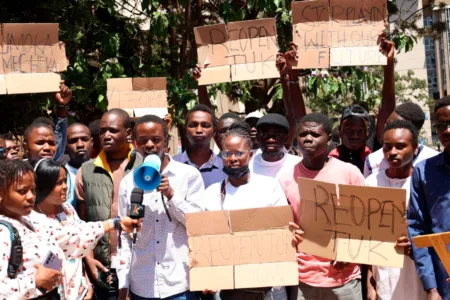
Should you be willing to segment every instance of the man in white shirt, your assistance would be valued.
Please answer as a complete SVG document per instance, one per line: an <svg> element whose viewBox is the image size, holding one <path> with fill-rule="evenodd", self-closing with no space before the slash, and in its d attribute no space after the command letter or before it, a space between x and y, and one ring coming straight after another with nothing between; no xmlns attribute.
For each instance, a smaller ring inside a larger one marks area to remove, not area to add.
<svg viewBox="0 0 450 300"><path fill-rule="evenodd" d="M119 281L119 299L125 299L129 287L132 300L153 299L165 299L190 300L194 296L189 291L188 242L185 225L185 213L202 211L200 197L204 190L204 185L200 172L194 167L176 161L164 154L164 149L168 141L168 131L163 119L153 115L146 115L138 120L133 130L133 137L137 149L143 157L153 154L160 156L162 181L157 190L151 191L144 191L145 216L142 225L144 230L138 234L133 261L126 268L117 270ZM119 215L127 215L132 191L136 186L134 182L133 173L129 173L121 182L119 196ZM122 249L118 249L119 256L127 259L131 258L131 240L129 235L121 234ZM167 212L164 206L164 202L167 207Z"/></svg>
<svg viewBox="0 0 450 300"><path fill-rule="evenodd" d="M285 152L285 144L288 138L289 126L288 120L283 116L279 114L268 114L260 118L256 126L257 130L257 138L261 148L261 152L257 151L249 165L251 172L255 174L276 178L281 171L289 167L293 168L297 163L301 161L300 157L289 154Z"/></svg>
<svg viewBox="0 0 450 300"><path fill-rule="evenodd" d="M425 115L420 106L412 102L406 102L396 107L394 113L393 111L386 122L386 125L396 120L406 120L412 123L419 133L425 121ZM367 178L370 174L379 172L381 170L385 170L389 167L389 163L384 158L383 148L367 156L364 167L364 177ZM432 157L440 153L424 145L419 145L417 153L414 158L413 163L414 166L420 162Z"/></svg>
<svg viewBox="0 0 450 300"><path fill-rule="evenodd" d="M410 122L403 120L395 120L385 127L385 132L383 136L383 152L388 164L388 168L372 174L365 180L365 184L369 186L399 188L405 189L407 192L405 202L407 208L410 194L411 178L413 170L413 158L418 149L418 133L416 129ZM377 299L382 300L398 299L417 300L427 299L427 296L417 273L413 259L409 256L411 248L411 244L408 237L404 236L399 238L396 245L401 251L405 250L404 263L403 269L379 266L370 266L367 280L368 292L368 299L373 300ZM375 286L371 286L373 281L375 281Z"/></svg>

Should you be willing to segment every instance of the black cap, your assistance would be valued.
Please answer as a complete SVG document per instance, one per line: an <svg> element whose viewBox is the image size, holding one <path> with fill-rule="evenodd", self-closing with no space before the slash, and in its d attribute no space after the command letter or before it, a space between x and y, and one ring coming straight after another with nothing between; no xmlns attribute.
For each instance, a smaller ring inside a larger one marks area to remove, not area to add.
<svg viewBox="0 0 450 300"><path fill-rule="evenodd" d="M359 117L364 119L367 121L369 121L369 117L368 113L366 109L360 105L359 105L355 104L357 105L352 105L345 109L344 110L341 118L341 122L350 117Z"/></svg>
<svg viewBox="0 0 450 300"><path fill-rule="evenodd" d="M265 115L264 116L260 118L256 125L257 129L264 125L274 125L286 129L286 131L289 131L289 123L287 119L283 116L279 114L273 113Z"/></svg>

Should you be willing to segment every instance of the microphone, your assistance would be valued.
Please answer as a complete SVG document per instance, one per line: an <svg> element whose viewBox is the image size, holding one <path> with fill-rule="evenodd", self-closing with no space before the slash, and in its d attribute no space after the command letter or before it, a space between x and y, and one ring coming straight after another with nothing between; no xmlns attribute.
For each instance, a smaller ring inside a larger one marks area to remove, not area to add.
<svg viewBox="0 0 450 300"><path fill-rule="evenodd" d="M145 207L142 205L143 201L143 190L139 188L134 188L132 191L130 201L131 202L129 212L129 217L133 219L140 219L144 217L145 213ZM137 231L137 227L138 226L134 225L133 234L133 244L137 243L136 242Z"/></svg>

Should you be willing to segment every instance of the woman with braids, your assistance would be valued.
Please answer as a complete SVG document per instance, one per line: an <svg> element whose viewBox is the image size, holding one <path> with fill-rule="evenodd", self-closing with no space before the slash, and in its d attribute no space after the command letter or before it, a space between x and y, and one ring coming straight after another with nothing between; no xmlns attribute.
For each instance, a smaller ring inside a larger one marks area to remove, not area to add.
<svg viewBox="0 0 450 300"><path fill-rule="evenodd" d="M279 183L274 178L250 173L249 166L249 162L253 155L251 137L251 131L249 125L241 121L230 126L222 141L222 149L221 154L224 166L223 170L227 177L224 181L216 183L206 189L204 198L207 202L205 205L207 211L222 210L234 210L289 205ZM224 290L219 293L222 300L230 300L234 299L245 300L263 300L270 288L258 288L254 289ZM292 244L296 245L302 240L301 233L296 224L290 223L296 229ZM205 293L211 291L205 290Z"/></svg>
<svg viewBox="0 0 450 300"><path fill-rule="evenodd" d="M126 217L99 222L76 224L72 226L59 226L58 221L49 219L44 215L35 212L36 190L35 176L32 168L28 163L15 160L0 161L0 245L0 299L67 299L68 293L67 259L77 259L81 258L91 251L101 236L116 229L120 226L127 232L132 232L134 224L140 226L140 221L136 221ZM19 239L23 250L23 257L21 255ZM58 292L58 288L61 284L61 296Z"/></svg>

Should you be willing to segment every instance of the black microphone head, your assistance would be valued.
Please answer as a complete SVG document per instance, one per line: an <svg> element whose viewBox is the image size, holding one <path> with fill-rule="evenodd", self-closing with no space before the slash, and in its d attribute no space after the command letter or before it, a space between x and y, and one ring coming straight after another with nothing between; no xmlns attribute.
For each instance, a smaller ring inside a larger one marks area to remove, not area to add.
<svg viewBox="0 0 450 300"><path fill-rule="evenodd" d="M131 195L130 200L131 203L140 204L142 204L143 200L143 190L139 188L134 188L132 191Z"/></svg>

